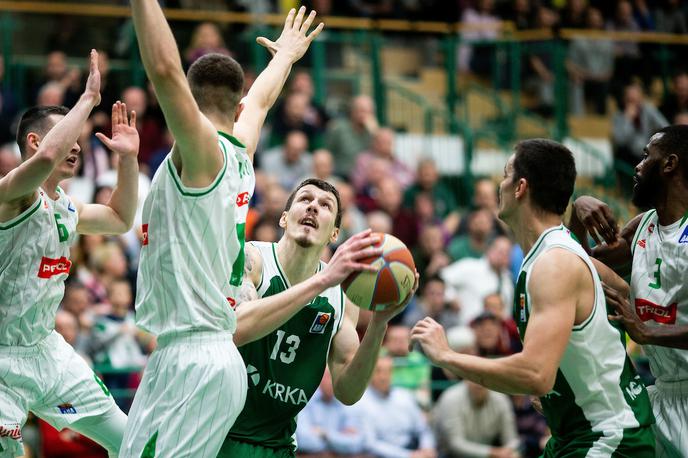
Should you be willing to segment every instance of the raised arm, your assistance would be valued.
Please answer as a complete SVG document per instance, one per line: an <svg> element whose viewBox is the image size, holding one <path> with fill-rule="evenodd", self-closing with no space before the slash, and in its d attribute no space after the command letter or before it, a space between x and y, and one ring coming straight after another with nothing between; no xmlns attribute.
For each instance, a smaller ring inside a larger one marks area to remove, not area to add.
<svg viewBox="0 0 688 458"><path fill-rule="evenodd" d="M98 70L98 53L93 49L90 54L89 75L84 92L76 104L42 139L35 154L0 179L0 204L23 200L34 195L38 187L50 176L56 165L66 159L76 142L84 124L93 108L100 103L100 74ZM18 139L23 142L28 139Z"/></svg>
<svg viewBox="0 0 688 458"><path fill-rule="evenodd" d="M210 184L222 167L224 160L218 145L218 135L216 129L206 116L202 114L192 94L182 67L180 56L174 37L157 0L131 0L135 30L143 64L147 75L154 87L167 124L175 140L175 148L181 156L183 182L189 186L202 187Z"/></svg>
<svg viewBox="0 0 688 458"><path fill-rule="evenodd" d="M104 205L98 204L83 204L75 202L79 216L77 231L83 234L120 234L129 230L132 226L138 203L138 192L139 172L137 156L139 149L139 137L136 127L136 113L132 111L130 119L127 112L126 105L118 101L112 108L112 139L108 138L100 132L95 135L114 153L118 155L117 184L108 203Z"/></svg>
<svg viewBox="0 0 688 458"><path fill-rule="evenodd" d="M234 127L234 135L246 145L248 154L252 158L259 140L260 132L268 111L273 105L281 92L293 65L297 61L304 55L310 44L322 30L325 24L320 23L312 33L306 35L316 16L313 10L304 21L306 7L301 7L296 15L295 9L291 9L285 21L284 29L276 42L271 41L264 37L259 37L256 42L266 47L273 57L269 64L256 79L243 101L244 108Z"/></svg>
<svg viewBox="0 0 688 458"><path fill-rule="evenodd" d="M569 339L574 323L578 292L584 285L585 278L590 279L589 271L576 255L555 248L544 254L534 266L529 280L531 305L531 312L521 352L504 358L490 359L456 353L449 348L443 328L434 320L427 318L418 322L412 331L412 340L419 342L428 357L435 364L459 376L476 382L492 390L510 394L528 394L543 396L553 389L559 364Z"/></svg>

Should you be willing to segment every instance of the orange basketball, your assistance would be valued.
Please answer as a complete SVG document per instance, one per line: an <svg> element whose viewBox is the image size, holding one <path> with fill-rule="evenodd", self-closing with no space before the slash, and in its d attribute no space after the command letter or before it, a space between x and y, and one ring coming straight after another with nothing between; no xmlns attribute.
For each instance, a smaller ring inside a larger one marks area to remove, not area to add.
<svg viewBox="0 0 688 458"><path fill-rule="evenodd" d="M351 275L342 283L342 287L350 300L359 307L374 311L379 311L391 306L397 305L406 299L413 287L415 279L415 264L412 256L405 244L395 237L389 234L377 233L381 240L375 246L383 248L383 253L378 257L364 259L360 262L380 267L377 272L356 272Z"/></svg>

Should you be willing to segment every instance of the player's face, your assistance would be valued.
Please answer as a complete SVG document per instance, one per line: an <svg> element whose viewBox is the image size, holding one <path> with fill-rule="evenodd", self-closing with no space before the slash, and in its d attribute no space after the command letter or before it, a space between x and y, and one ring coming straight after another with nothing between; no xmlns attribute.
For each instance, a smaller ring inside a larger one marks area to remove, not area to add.
<svg viewBox="0 0 688 458"><path fill-rule="evenodd" d="M634 184L632 200L633 204L642 209L649 209L654 207L663 186L660 174L661 153L653 144L652 138L650 143L645 147L641 161L636 167L634 178Z"/></svg>
<svg viewBox="0 0 688 458"><path fill-rule="evenodd" d="M508 160L504 168L504 172L503 179L499 186L499 208L498 217L504 221L512 213L515 202L514 196L514 189L515 185L513 182L514 169L513 164L515 155L512 155Z"/></svg>
<svg viewBox="0 0 688 458"><path fill-rule="evenodd" d="M75 142L66 158L60 163L56 167L53 173L58 176L60 180L73 177L76 173L78 169L80 161L80 146ZM50 129L56 125L64 116L52 115Z"/></svg>
<svg viewBox="0 0 688 458"><path fill-rule="evenodd" d="M286 236L295 240L297 244L303 247L318 246L323 247L332 242L338 231L334 227L337 211L337 204L334 195L313 185L307 185L298 190L291 207L283 217Z"/></svg>

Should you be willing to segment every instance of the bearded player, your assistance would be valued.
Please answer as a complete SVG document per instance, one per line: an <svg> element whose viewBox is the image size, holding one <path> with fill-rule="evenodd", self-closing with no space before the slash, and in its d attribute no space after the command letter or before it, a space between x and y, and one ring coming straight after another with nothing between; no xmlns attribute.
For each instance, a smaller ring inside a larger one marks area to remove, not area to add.
<svg viewBox="0 0 688 458"><path fill-rule="evenodd" d="M91 111L100 101L100 77L97 67L98 53L91 51L90 71L84 92L72 110L54 106L32 107L24 113L18 125L17 140L24 162L0 180L0 382L0 456L23 456L21 430L29 410L59 430L68 427L94 440L107 449L110 456L117 457L127 417L115 404L107 389L85 362L54 329L56 312L64 293L64 282L70 271L70 246L78 234L122 234L131 228L136 208L138 181L138 134L135 128L135 113L129 119L124 105L118 102L112 108L112 139L97 135L119 158L118 183L107 205L82 204L70 198L58 185L62 180L73 177L78 167L80 148L76 142Z"/></svg>
<svg viewBox="0 0 688 458"><path fill-rule="evenodd" d="M606 291L610 303L615 306L618 315L613 318L622 322L632 339L642 346L649 359L652 373L656 378L655 385L648 388L656 419L657 457L673 457L688 456L688 281L688 157L688 126L676 125L664 128L652 136L636 169L633 203L640 208L649 210L633 219L617 236L615 222L608 207L596 199L585 196L577 199L574 205L575 224L582 226L599 241L601 237L608 242L593 249L593 255L616 269L631 265L630 301L610 289Z"/></svg>
<svg viewBox="0 0 688 458"><path fill-rule="evenodd" d="M415 288L401 304L375 313L360 344L356 330L359 309L351 303L337 284L316 295L305 308L296 302L284 307L283 314L290 316L278 329L255 341L246 342L241 338L242 314L259 304L245 301L237 309L239 323L237 345L247 367L249 387L245 406L225 440L219 456L228 458L295 457L296 417L316 391L327 365L332 375L335 396L344 404L351 405L360 399L370 379L389 320L403 309L415 292ZM342 216L339 194L333 186L322 180L312 178L302 182L291 194L279 222L285 233L278 243L250 242L246 247L246 274L242 292L249 298L272 296L321 272L327 265L320 260L324 248L337 240Z"/></svg>

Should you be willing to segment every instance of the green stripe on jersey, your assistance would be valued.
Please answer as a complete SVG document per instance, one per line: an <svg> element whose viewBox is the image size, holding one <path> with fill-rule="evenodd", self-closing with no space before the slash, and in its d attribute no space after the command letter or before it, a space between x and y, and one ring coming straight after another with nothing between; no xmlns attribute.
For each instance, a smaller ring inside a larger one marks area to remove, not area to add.
<svg viewBox="0 0 688 458"><path fill-rule="evenodd" d="M16 217L10 220L4 224L0 224L0 230L7 230L20 224L29 218L32 214L36 212L40 206L42 199L39 197L33 205L28 209Z"/></svg>
<svg viewBox="0 0 688 458"><path fill-rule="evenodd" d="M176 187L183 196L188 197L199 197L204 196L212 192L221 182L226 172L228 160L227 152L223 143L219 142L221 148L224 156L224 163L220 172L214 181L209 187L196 189L194 188L186 188L183 184L172 162L171 156L168 156L167 161L167 168L172 177Z"/></svg>
<svg viewBox="0 0 688 458"><path fill-rule="evenodd" d="M223 137L229 141L234 145L241 148L246 149L246 146L235 137L231 135L221 131L218 131L218 134Z"/></svg>

